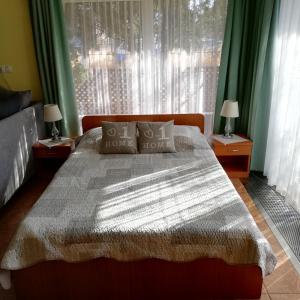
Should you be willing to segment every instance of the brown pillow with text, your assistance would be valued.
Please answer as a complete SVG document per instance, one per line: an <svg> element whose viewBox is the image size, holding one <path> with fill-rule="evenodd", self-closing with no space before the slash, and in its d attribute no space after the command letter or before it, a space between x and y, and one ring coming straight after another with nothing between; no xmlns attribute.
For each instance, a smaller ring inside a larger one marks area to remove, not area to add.
<svg viewBox="0 0 300 300"><path fill-rule="evenodd" d="M137 153L137 147L136 122L108 122L102 121L102 138L100 146L100 153L105 154L132 154Z"/></svg>
<svg viewBox="0 0 300 300"><path fill-rule="evenodd" d="M138 122L137 125L139 133L138 139L139 151L141 153L155 153L172 152L176 152L174 141L174 121L167 122Z"/></svg>

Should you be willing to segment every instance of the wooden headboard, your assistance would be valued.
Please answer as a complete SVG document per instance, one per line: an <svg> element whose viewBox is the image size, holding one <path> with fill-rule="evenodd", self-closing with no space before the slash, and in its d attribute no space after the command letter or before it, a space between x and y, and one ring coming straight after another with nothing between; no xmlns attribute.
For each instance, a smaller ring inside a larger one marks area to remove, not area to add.
<svg viewBox="0 0 300 300"><path fill-rule="evenodd" d="M174 120L175 125L183 125L198 126L203 134L204 132L204 114L158 114L154 115L88 115L83 117L82 122L83 133L93 128L100 127L102 122L102 121L117 122L144 121L155 122L164 122Z"/></svg>

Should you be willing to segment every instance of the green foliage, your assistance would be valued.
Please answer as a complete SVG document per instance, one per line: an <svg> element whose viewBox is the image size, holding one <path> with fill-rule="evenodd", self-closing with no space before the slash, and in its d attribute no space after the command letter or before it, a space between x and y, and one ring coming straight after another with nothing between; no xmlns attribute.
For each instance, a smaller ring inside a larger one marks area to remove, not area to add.
<svg viewBox="0 0 300 300"><path fill-rule="evenodd" d="M65 12L68 34L71 43L75 37L78 42L77 48L79 48L82 55L86 56L89 49L101 50L106 47L113 51L117 49L122 49L129 52L140 47L143 40L142 33L143 29L142 2L136 1L102 1L97 2L65 3ZM227 0L153 0L153 32L155 44L168 44L168 49L171 46L182 49L189 50L192 46L197 49L205 46L209 40L222 41L225 20L226 16ZM165 38L167 34L170 38Z"/></svg>

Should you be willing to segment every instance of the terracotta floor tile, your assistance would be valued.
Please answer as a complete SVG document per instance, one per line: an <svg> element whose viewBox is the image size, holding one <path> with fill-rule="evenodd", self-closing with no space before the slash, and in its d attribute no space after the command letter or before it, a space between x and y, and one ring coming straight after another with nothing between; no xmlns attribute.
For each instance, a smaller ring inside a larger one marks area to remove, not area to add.
<svg viewBox="0 0 300 300"><path fill-rule="evenodd" d="M267 294L267 291L265 286L263 283L262 290L262 294Z"/></svg>
<svg viewBox="0 0 300 300"><path fill-rule="evenodd" d="M276 256L277 260L277 266L275 267L279 267L282 264L289 260L289 259L286 253L281 246L274 235L272 234L270 234L267 238L272 248L272 249Z"/></svg>
<svg viewBox="0 0 300 300"><path fill-rule="evenodd" d="M263 218L263 220L259 220L259 218L255 217L254 218L260 230L264 235L268 240L268 237L273 234L266 222L265 222Z"/></svg>
<svg viewBox="0 0 300 300"><path fill-rule="evenodd" d="M267 294L262 294L260 298L260 300L270 300L269 295Z"/></svg>
<svg viewBox="0 0 300 300"><path fill-rule="evenodd" d="M273 300L300 300L300 294L270 294L270 299Z"/></svg>
<svg viewBox="0 0 300 300"><path fill-rule="evenodd" d="M283 263L282 263L278 266L276 268L273 273L268 276L264 279L264 283L267 290L269 294L276 293L286 294L287 293L300 293L300 277L299 275L292 265L289 260L287 260Z"/></svg>
<svg viewBox="0 0 300 300"><path fill-rule="evenodd" d="M260 298L258 299L251 299L254 300L270 300L270 298L268 294L262 294ZM229 299L232 300L243 300L241 299ZM242 299L245 300L251 300L249 299Z"/></svg>

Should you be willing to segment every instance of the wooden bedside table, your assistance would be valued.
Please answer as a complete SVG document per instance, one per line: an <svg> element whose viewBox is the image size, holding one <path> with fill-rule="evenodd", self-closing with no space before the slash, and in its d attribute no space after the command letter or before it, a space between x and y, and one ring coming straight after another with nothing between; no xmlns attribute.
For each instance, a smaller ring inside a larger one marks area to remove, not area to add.
<svg viewBox="0 0 300 300"><path fill-rule="evenodd" d="M38 174L44 173L48 171L51 173L56 172L58 169L68 157L72 152L75 148L75 141L70 141L72 142L67 142L61 145L54 146L49 148L44 145L40 143L35 143L32 147L33 153L36 163Z"/></svg>
<svg viewBox="0 0 300 300"><path fill-rule="evenodd" d="M253 143L249 140L237 143L230 144L226 145L218 141L213 139L212 144L213 150L219 161L222 166L230 178L240 178L244 179L249 177L251 156ZM240 136L244 138L241 134Z"/></svg>

